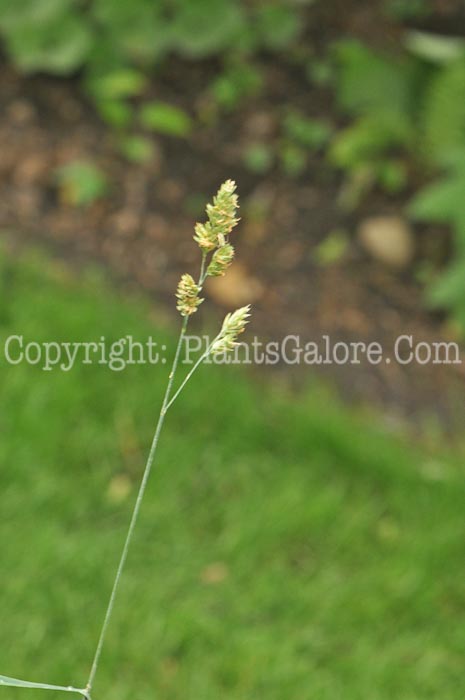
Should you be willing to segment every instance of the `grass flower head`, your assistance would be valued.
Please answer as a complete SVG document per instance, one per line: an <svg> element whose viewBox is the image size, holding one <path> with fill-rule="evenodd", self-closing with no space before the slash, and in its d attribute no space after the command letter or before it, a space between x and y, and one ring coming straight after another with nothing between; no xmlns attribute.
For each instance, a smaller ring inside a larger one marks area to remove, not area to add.
<svg viewBox="0 0 465 700"><path fill-rule="evenodd" d="M195 282L191 275L187 274L183 274L177 288L176 296L178 300L177 307L182 316L189 316L196 312L198 307L204 300L199 297L200 287Z"/></svg>
<svg viewBox="0 0 465 700"><path fill-rule="evenodd" d="M237 224L239 220L236 216L238 206L238 197L235 192L236 188L235 182L231 180L227 180L219 189L212 203L207 204L206 211L208 220L205 224L200 223L196 224L194 240L198 243L199 247L205 252L210 252L225 244L228 236Z"/></svg>
<svg viewBox="0 0 465 700"><path fill-rule="evenodd" d="M218 248L213 255L207 270L207 276L224 276L227 270L232 263L234 256L234 249L232 245L228 243Z"/></svg>
<svg viewBox="0 0 465 700"><path fill-rule="evenodd" d="M219 334L213 343L211 349L211 354L218 354L231 351L236 347L238 337L244 330L250 318L250 305L238 309L234 312L226 315L221 330Z"/></svg>

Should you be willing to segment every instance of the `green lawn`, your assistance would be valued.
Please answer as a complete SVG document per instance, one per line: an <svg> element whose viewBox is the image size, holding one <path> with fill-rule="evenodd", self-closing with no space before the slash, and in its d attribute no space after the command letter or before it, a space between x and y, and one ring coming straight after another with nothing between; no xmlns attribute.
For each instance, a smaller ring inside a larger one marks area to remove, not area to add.
<svg viewBox="0 0 465 700"><path fill-rule="evenodd" d="M96 682L93 700L463 700L465 689L465 478L458 459L401 443L311 388L298 399L253 386L238 367L203 367L169 414ZM1 356L0 674L59 684L84 685L166 380L166 366L136 366L118 374L100 366L79 366L69 373L44 371L23 365L8 367ZM63 270L34 255L15 263L2 252L0 304L1 338L17 333L34 340L94 340L102 335L115 339L131 333L140 339L152 334L173 345L173 337L156 326L141 301L124 301L93 273L78 283ZM50 692L3 688L0 697L9 700L60 697Z"/></svg>

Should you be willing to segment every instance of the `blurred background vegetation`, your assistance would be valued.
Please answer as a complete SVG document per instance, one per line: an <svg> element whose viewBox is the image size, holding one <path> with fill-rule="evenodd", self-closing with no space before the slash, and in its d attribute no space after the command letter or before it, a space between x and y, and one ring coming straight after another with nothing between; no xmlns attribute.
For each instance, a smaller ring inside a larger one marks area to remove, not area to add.
<svg viewBox="0 0 465 700"><path fill-rule="evenodd" d="M194 266L193 224L222 180L236 178L243 209L237 261L228 277L207 287L213 313L195 321L198 332L207 332L226 310L253 301L253 332L266 340L297 332L309 341L327 333L337 340L391 341L404 332L426 341L451 340L463 347L465 308L465 8L460 0L69 0L0 0L0 229L0 337L18 333L37 341L156 336L171 349L175 331L174 290L180 274ZM461 700L463 692L465 597L464 589L463 448L464 371L461 366L397 366L386 367L275 368L205 367L170 417L101 668L95 697L111 692L113 699L178 698L413 700ZM166 367L133 366L118 374L100 366L80 366L67 373L3 365L1 402L2 574L0 588L0 673L77 686L85 678L150 438ZM35 691L0 690L6 698L36 695Z"/></svg>

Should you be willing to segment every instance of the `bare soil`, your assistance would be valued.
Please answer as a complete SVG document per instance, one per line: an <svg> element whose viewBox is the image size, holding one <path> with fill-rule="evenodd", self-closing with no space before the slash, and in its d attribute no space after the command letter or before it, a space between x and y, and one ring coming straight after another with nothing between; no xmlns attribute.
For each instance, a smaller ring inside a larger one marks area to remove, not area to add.
<svg viewBox="0 0 465 700"><path fill-rule="evenodd" d="M263 55L256 60L265 78L265 90L232 113L216 114L208 89L219 67L214 61L192 64L172 58L153 78L149 95L176 104L196 118L196 129L189 139L151 136L155 156L145 165L130 164L119 154L116 136L99 120L81 90L79 80L61 80L40 76L22 78L4 63L0 72L0 228L13 233L18 242L43 241L56 253L77 266L92 259L104 263L119 282L142 288L174 314L173 290L182 271L195 270L198 253L191 239L194 220L201 218L203 205L226 177L238 181L243 220L236 238L239 260L225 283L210 286L208 292L220 312L251 300L254 304L253 332L265 339L279 339L291 333L310 341L328 333L334 341L379 341L389 350L397 336L405 334L430 342L456 337L446 318L425 310L423 290L415 274L422 259L439 263L447 254L447 232L425 228L415 231L417 255L412 265L398 273L369 258L359 246L355 234L359 221L370 215L401 214L409 194L393 198L375 191L356 212L346 213L338 205L343 181L328 165L323 154L312 156L303 174L291 179L277 166L264 175L254 175L244 165L244 151L256 140L279 143L281 117L290 105L311 116L341 123L329 90L311 84L298 57ZM402 416L418 424L430 415L446 426L459 426L464 406L465 355L463 365L390 365L328 366L311 369L331 380L346 399L377 405L394 417ZM321 2L311 14L305 39L322 55L333 38L352 35L395 50L402 28L387 21L376 2ZM111 186L110 195L86 208L75 208L64 201L56 181L56 169L74 159L90 159L106 173ZM334 265L319 265L315 251L328 234L338 229L347 231L351 242L347 254ZM462 4L437 0L436 25L446 33L464 15ZM309 368L285 369L300 384L310 372Z"/></svg>

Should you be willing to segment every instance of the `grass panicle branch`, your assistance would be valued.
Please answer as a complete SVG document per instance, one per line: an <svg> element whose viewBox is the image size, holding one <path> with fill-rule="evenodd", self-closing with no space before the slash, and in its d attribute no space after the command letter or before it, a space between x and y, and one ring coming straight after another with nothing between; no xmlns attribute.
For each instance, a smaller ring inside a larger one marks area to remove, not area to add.
<svg viewBox="0 0 465 700"><path fill-rule="evenodd" d="M245 307L227 315L219 333L207 350L197 361L173 395L173 386L190 317L204 300L200 296L206 277L224 275L234 256L234 250L228 241L228 237L239 220L236 216L238 205L235 182L228 180L222 185L211 203L207 205L207 223L195 225L195 239L201 249L201 261L198 282L189 274L183 274L176 292L177 308L182 317L182 324L157 423L121 553L99 635L86 688L78 689L71 686L58 686L17 680L4 676L0 676L0 686L44 689L77 693L87 700L91 700L91 694L125 566L148 482L154 463L160 437L167 411L205 358L211 353L227 352L235 348L237 335L243 331L250 315L250 307Z"/></svg>

